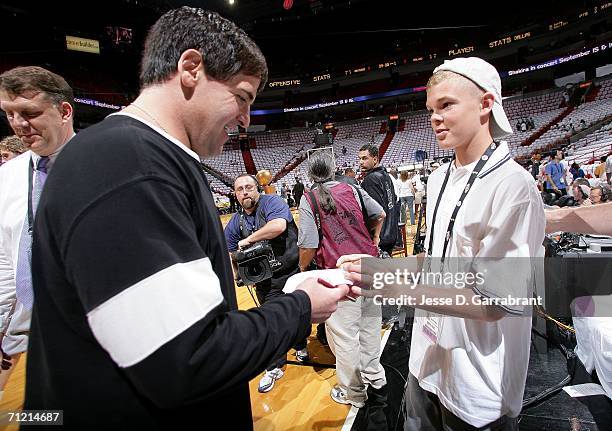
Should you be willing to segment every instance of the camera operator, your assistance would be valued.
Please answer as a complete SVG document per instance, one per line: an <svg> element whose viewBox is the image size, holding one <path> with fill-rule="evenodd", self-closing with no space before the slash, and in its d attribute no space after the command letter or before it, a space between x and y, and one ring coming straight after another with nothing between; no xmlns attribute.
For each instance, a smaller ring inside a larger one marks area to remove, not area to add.
<svg viewBox="0 0 612 431"><path fill-rule="evenodd" d="M234 252L239 249L244 250L253 245L265 241L269 242L276 258L281 264L280 268L273 271L272 277L255 284L257 297L261 304L284 294L282 290L288 278L299 272L297 238L297 228L293 219L288 205L280 196L260 194L260 187L255 177L246 173L237 177L234 182L234 191L240 207L237 213L233 215L225 229L225 235L234 270L234 277L237 282L242 281L248 284L248 280L239 280L237 263ZM275 381L283 376L282 368L287 361L284 354L269 365L259 384L258 392L268 392L273 388ZM295 346L296 352L296 359L301 362L308 360L308 353L306 348L307 340L306 338Z"/></svg>

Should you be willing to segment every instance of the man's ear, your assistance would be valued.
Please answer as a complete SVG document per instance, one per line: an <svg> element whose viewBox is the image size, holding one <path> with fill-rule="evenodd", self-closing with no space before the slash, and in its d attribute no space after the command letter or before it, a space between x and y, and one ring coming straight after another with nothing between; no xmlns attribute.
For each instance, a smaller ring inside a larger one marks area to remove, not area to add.
<svg viewBox="0 0 612 431"><path fill-rule="evenodd" d="M195 87L197 85L197 81L203 77L204 71L203 56L197 49L188 49L181 54L178 63L177 68L180 79L182 85L189 88Z"/></svg>
<svg viewBox="0 0 612 431"><path fill-rule="evenodd" d="M62 116L62 120L64 123L69 121L73 118L74 110L74 109L70 103L66 102L62 102L59 108L61 116Z"/></svg>

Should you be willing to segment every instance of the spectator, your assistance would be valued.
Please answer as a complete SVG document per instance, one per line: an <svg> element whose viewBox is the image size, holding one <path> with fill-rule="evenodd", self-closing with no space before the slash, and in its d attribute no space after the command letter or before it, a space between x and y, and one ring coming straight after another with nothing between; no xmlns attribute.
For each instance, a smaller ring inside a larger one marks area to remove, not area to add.
<svg viewBox="0 0 612 431"><path fill-rule="evenodd" d="M605 184L601 184L591 188L589 198L591 202L595 205L600 204L607 202L610 195L609 187Z"/></svg>
<svg viewBox="0 0 612 431"><path fill-rule="evenodd" d="M0 107L5 112L10 126L16 135L21 137L22 146L30 150L0 168L0 289L0 351L2 355L2 368L0 372L0 394L21 356L28 348L30 333L33 300L31 260L34 219L39 201L48 173L55 168L57 158L67 143L74 135L73 123L74 103L73 91L64 78L43 68L35 66L25 66L9 70L0 75ZM7 146L20 147L13 138L9 140ZM34 383L41 387L42 378Z"/></svg>
<svg viewBox="0 0 612 431"><path fill-rule="evenodd" d="M530 116L528 120L529 128L529 130L531 130L535 129L535 123L533 117Z"/></svg>
<svg viewBox="0 0 612 431"><path fill-rule="evenodd" d="M399 206L397 203L397 197L393 180L384 167L380 165L379 158L378 147L371 144L366 144L360 148L359 155L359 162L361 170L366 173L362 183L363 189L386 211L386 217L381 232L379 247L382 251L387 252L390 256L397 241L398 233Z"/></svg>
<svg viewBox="0 0 612 431"><path fill-rule="evenodd" d="M592 204L589 198L590 192L590 188L588 180L584 178L578 178L573 181L571 189L571 194L575 201L578 206L587 206Z"/></svg>
<svg viewBox="0 0 612 431"><path fill-rule="evenodd" d="M314 190L304 195L300 205L300 226L298 244L300 248L300 268L305 271L314 258L318 269L335 269L338 257L349 254L365 254L377 257L377 244L385 214L381 206L358 186L334 181L334 161L330 153L316 152L310 159L308 175L315 185ZM370 298L359 297L356 302L346 301L340 304L337 311L325 322L328 343L336 357L336 372L339 384L330 390L332 399L338 403L351 404L358 408L363 407L367 398L367 385L379 390L386 385L385 373L380 363L380 349L381 307ZM369 231L373 232L372 238Z"/></svg>
<svg viewBox="0 0 612 431"><path fill-rule="evenodd" d="M18 136L14 135L6 137L0 141L0 165L14 158L27 151L21 139Z"/></svg>
<svg viewBox="0 0 612 431"><path fill-rule="evenodd" d="M531 158L531 166L530 170L531 174L537 182L540 168L540 159L539 154L533 154Z"/></svg>
<svg viewBox="0 0 612 431"><path fill-rule="evenodd" d="M570 173L571 173L574 180L579 178L583 178L585 177L585 173L584 172L580 167L577 162L573 162L571 166Z"/></svg>
<svg viewBox="0 0 612 431"><path fill-rule="evenodd" d="M305 189L305 188L299 177L295 177L295 183L292 191L295 202L298 206Z"/></svg>
<svg viewBox="0 0 612 431"><path fill-rule="evenodd" d="M565 180L565 172L563 167L560 162L563 158L563 152L560 150L552 150L549 163L545 166L546 182L544 188L546 192L553 192L559 197L567 194Z"/></svg>
<svg viewBox="0 0 612 431"><path fill-rule="evenodd" d="M342 182L353 185L358 185L358 184L354 177L347 176L342 174L342 170L338 169L335 174L335 180L341 182Z"/></svg>
<svg viewBox="0 0 612 431"><path fill-rule="evenodd" d="M415 214L419 214L421 205L424 204L424 200L426 191L425 192L425 187L418 172L415 172L411 179L415 192Z"/></svg>
<svg viewBox="0 0 612 431"><path fill-rule="evenodd" d="M606 156L602 156L601 158L600 156L600 163L595 167L594 172L594 177L605 183L608 181L606 171L606 162L607 158Z"/></svg>
<svg viewBox="0 0 612 431"><path fill-rule="evenodd" d="M411 175L407 170L400 172L400 178L398 182L399 188L398 195L401 203L400 214L400 224L405 223L408 211L410 215L410 224L414 225L415 221L414 212L414 194L415 192L414 187L411 181Z"/></svg>

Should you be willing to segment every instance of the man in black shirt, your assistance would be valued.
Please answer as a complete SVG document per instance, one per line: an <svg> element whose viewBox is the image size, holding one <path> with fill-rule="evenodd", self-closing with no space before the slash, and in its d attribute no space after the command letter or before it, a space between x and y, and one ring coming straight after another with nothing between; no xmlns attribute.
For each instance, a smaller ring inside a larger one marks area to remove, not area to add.
<svg viewBox="0 0 612 431"><path fill-rule="evenodd" d="M299 178L294 179L296 182L294 186L292 191L296 206L299 206L301 199L305 189L304 185Z"/></svg>
<svg viewBox="0 0 612 431"><path fill-rule="evenodd" d="M46 183L35 221L33 255L34 306L27 369L25 409L63 410L64 423L74 429L185 429L216 417L230 430L252 429L248 381L311 331L311 323L325 320L336 308L337 301L349 292L346 284L330 290L311 279L298 286L298 291L275 299L252 311L238 311L228 250L210 188L200 164L200 158L220 154L230 128L249 125L249 108L267 80L267 65L258 47L237 26L214 13L185 6L162 15L147 35L141 69L141 94L128 108L83 131L66 145Z"/></svg>
<svg viewBox="0 0 612 431"><path fill-rule="evenodd" d="M379 158L379 151L377 146L373 144L366 144L360 148L359 155L359 159L360 169L365 173L365 177L361 185L364 190L377 202L382 206L386 214L386 217L381 230L379 248L391 255L393 249L396 243L398 237L399 205L396 204L397 198L395 193L393 181L384 167L380 165Z"/></svg>

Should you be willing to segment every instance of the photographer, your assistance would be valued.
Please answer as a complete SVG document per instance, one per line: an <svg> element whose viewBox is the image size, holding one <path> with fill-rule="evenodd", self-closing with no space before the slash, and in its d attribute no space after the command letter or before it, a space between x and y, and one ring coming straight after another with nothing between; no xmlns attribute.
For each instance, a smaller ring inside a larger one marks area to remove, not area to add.
<svg viewBox="0 0 612 431"><path fill-rule="evenodd" d="M283 294L282 290L288 278L299 272L298 262L297 229L287 204L279 195L260 195L260 187L256 179L252 175L245 174L237 177L234 182L234 191L240 207L237 213L233 215L225 229L225 237L232 260L235 280L249 284L249 280L239 280L238 262L235 253L238 249L245 251L255 244L269 243L275 257L282 265L273 271L272 277L255 283L257 297L260 305ZM283 376L282 368L286 362L286 357L284 353L281 357L271 363L261 380L258 388L259 392L268 392L273 388L275 381ZM308 353L306 348L307 338L296 345L296 359L301 362L308 360Z"/></svg>

